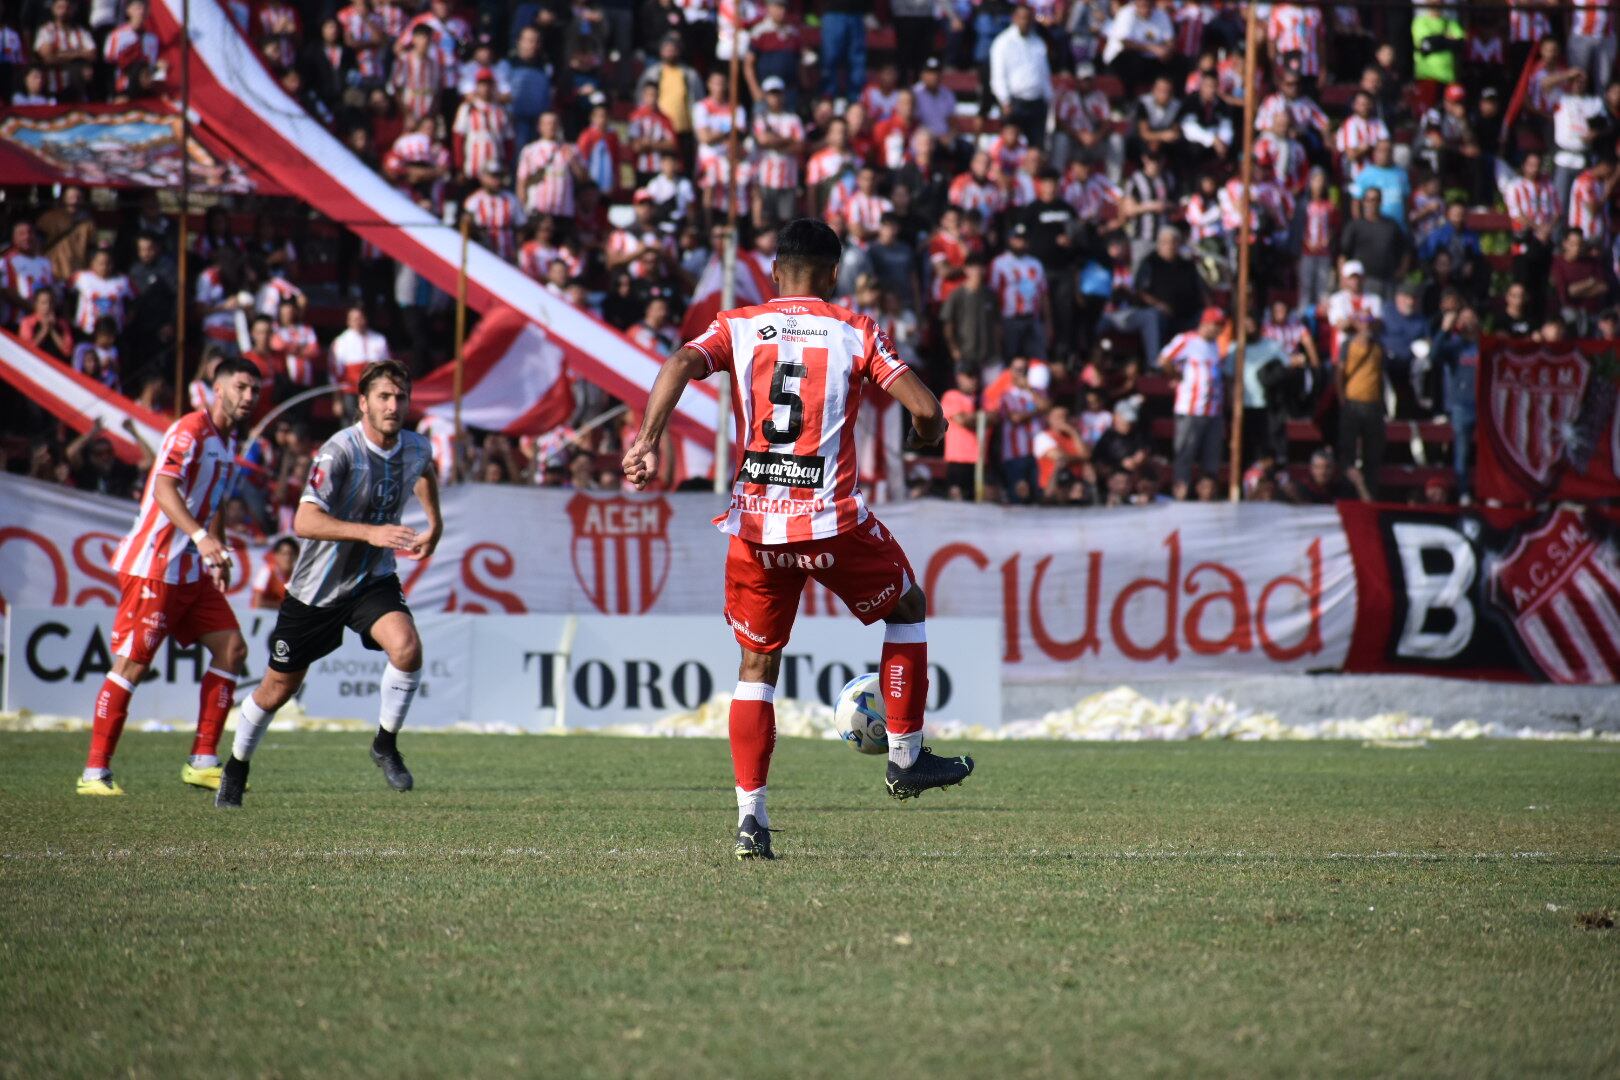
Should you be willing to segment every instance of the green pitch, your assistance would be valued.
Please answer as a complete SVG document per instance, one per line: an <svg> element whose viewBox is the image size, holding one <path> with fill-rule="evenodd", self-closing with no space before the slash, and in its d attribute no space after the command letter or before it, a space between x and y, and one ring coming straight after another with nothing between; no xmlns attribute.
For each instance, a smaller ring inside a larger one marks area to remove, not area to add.
<svg viewBox="0 0 1620 1080"><path fill-rule="evenodd" d="M722 742L415 735L401 741L420 786L407 797L386 790L360 735L271 734L258 756L245 812L225 815L176 779L184 737L131 734L117 762L127 799L73 797L84 736L0 734L0 1076L576 1076L721 1077L1615 1075L1620 1069L1620 930L1601 926L1620 905L1620 745L1473 743L1400 750L1345 744L973 745L980 769L962 788L895 805L881 791L882 763L830 743L784 740L771 783L780 862L742 866L729 857L733 818L727 752Z"/></svg>

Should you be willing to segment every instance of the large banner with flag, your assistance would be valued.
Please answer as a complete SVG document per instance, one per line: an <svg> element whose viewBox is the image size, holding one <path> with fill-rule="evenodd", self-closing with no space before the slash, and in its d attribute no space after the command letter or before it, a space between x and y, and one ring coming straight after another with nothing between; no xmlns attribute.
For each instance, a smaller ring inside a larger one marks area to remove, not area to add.
<svg viewBox="0 0 1620 1080"><path fill-rule="evenodd" d="M1319 508L1255 504L1181 504L1113 509L1015 508L929 500L882 504L877 510L905 547L934 617L993 618L999 627L1001 677L1008 684L1138 681L1172 676L1347 671L1578 683L1620 682L1620 511L1419 508L1351 503ZM721 641L731 633L720 617L726 539L710 522L724 497L705 493L645 494L470 484L445 489L445 540L428 562L400 564L411 607L422 613L708 617ZM13 605L111 607L118 593L108 558L135 513L133 504L0 474L0 598ZM837 623L856 636L866 633L830 591L811 583L800 602L800 624ZM237 566L256 570L266 549L235 539ZM239 605L251 598L242 574L228 594ZM405 524L425 524L414 507Z"/></svg>
<svg viewBox="0 0 1620 1080"><path fill-rule="evenodd" d="M154 454L172 418L148 410L103 385L29 346L6 330L0 330L0 377L72 429L81 433L99 425L121 460L132 463L140 460L139 438Z"/></svg>
<svg viewBox="0 0 1620 1080"><path fill-rule="evenodd" d="M248 159L290 193L414 270L445 292L455 296L462 263L460 232L421 208L353 154L283 90L216 0L155 0L151 15L171 71L179 71L187 59L180 47L183 5L189 7L191 102L199 129L240 157ZM504 305L537 323L566 355L569 371L638 408L642 407L662 361L601 320L546 291L541 284L479 244L466 249L467 303L483 314ZM700 383L684 395L671 419L672 433L712 446L719 417L716 388Z"/></svg>
<svg viewBox="0 0 1620 1080"><path fill-rule="evenodd" d="M1620 409L1620 366L1614 342L1564 342L1548 344L1512 339L1488 339L1481 344L1478 383L1476 492L1480 498L1518 505L1564 500L1588 501L1620 498Z"/></svg>

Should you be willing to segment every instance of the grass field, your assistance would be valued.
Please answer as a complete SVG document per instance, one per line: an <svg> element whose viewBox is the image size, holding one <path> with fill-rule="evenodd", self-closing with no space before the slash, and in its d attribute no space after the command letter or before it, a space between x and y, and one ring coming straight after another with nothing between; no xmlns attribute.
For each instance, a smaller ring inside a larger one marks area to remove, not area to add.
<svg viewBox="0 0 1620 1080"><path fill-rule="evenodd" d="M85 736L0 733L0 1075L35 1076L629 1076L682 1077L1203 1075L1614 1076L1620 1072L1620 934L1591 913L1620 908L1620 745L1473 743L1394 751L1351 744L977 744L979 771L963 788L896 805L881 793L880 764L831 743L784 740L772 780L778 863L733 863L728 759L723 742L442 735L401 740L420 787L408 797L386 791L359 735L275 734L258 754L246 811L225 815L175 778L187 740L177 735L130 735L117 764L131 797L99 801L71 795Z"/></svg>

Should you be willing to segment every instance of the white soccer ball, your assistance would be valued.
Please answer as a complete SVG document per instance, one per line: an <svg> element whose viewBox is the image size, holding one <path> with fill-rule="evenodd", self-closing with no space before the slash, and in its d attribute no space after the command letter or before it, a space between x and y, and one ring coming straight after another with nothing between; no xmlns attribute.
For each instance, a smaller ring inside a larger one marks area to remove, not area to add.
<svg viewBox="0 0 1620 1080"><path fill-rule="evenodd" d="M841 738L862 754L878 755L887 753L886 706L878 685L879 677L877 673L866 673L851 680L840 690L835 704L834 721Z"/></svg>

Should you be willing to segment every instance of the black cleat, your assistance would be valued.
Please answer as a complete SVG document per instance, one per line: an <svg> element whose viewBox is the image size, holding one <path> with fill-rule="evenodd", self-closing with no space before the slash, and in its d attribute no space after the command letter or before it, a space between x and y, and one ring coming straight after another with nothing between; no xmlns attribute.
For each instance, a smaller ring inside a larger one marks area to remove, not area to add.
<svg viewBox="0 0 1620 1080"><path fill-rule="evenodd" d="M748 815L738 828L734 850L734 855L739 861L754 859L774 860L774 855L771 845L770 835L772 830L759 824L754 816Z"/></svg>
<svg viewBox="0 0 1620 1080"><path fill-rule="evenodd" d="M413 790L413 778L396 747L391 741L385 746L379 746L380 741L374 741L370 751L372 759L377 766L382 769L387 783L394 791L403 792Z"/></svg>
<svg viewBox="0 0 1620 1080"><path fill-rule="evenodd" d="M241 808L243 804L243 796L247 785L250 763L231 756L222 767L219 787L215 799L215 808Z"/></svg>
<svg viewBox="0 0 1620 1080"><path fill-rule="evenodd" d="M974 762L971 757L963 756L946 758L933 753L930 747L923 747L911 768L902 769L891 760L888 765L886 783L890 797L899 800L914 798L927 790L957 785L971 775L974 769Z"/></svg>

